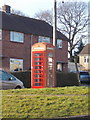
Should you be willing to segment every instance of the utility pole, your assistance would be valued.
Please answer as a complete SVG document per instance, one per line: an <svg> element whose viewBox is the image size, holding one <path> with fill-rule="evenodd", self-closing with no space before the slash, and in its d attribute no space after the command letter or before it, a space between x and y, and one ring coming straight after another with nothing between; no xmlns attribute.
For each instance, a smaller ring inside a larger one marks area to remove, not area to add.
<svg viewBox="0 0 90 120"><path fill-rule="evenodd" d="M54 4L53 15L53 45L56 46L56 30L57 24L56 26L57 22L57 13L56 10L57 12L56 7L57 5L55 4L57 4L56 1L57 0L54 0Z"/></svg>
<svg viewBox="0 0 90 120"><path fill-rule="evenodd" d="M57 42L56 37L56 30L57 24L56 26L57 20L56 16L57 18L56 11L57 11L56 8L56 0L54 0L54 4L53 13L53 46L55 46L55 55L54 59L55 63L54 67L55 71L55 77L54 75L55 81L54 79L55 83L55 87L56 85L56 42L57 44L56 40Z"/></svg>

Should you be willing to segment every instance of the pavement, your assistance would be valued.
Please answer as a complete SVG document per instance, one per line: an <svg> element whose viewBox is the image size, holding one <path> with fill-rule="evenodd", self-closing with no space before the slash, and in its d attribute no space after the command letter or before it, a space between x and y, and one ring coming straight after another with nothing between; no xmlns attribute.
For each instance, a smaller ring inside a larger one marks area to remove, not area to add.
<svg viewBox="0 0 90 120"><path fill-rule="evenodd" d="M90 115L86 116L82 115L84 116L74 116L63 118L64 117L60 118L56 118L46 119L41 118L43 119L36 119L24 118L3 118L0 120L90 120Z"/></svg>

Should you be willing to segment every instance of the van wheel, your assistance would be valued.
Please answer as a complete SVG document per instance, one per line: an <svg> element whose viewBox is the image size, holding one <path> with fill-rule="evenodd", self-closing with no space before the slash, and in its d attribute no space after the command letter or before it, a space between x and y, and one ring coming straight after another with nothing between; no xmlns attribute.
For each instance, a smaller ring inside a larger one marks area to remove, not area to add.
<svg viewBox="0 0 90 120"><path fill-rule="evenodd" d="M14 89L22 89L20 88L22 87L18 86Z"/></svg>

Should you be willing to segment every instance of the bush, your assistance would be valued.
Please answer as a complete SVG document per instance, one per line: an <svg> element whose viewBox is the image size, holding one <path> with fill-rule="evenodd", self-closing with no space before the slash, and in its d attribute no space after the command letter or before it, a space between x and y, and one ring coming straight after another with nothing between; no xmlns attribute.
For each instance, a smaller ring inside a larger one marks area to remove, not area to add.
<svg viewBox="0 0 90 120"><path fill-rule="evenodd" d="M60 72L56 72L56 87L70 86L78 86L79 85L76 73L68 73ZM19 71L21 72L12 72L12 74L22 81L24 84L24 85L26 88L30 88L31 86L31 71L21 71L23 72Z"/></svg>
<svg viewBox="0 0 90 120"><path fill-rule="evenodd" d="M12 74L22 81L23 82L25 87L28 88L32 87L31 86L31 72L29 71L22 71L18 72L14 72L10 73Z"/></svg>
<svg viewBox="0 0 90 120"><path fill-rule="evenodd" d="M63 72L59 73L61 72L56 72L56 86L58 87L71 86L78 86L79 84L78 77L77 79L77 74L75 73L70 73L66 72L68 73Z"/></svg>

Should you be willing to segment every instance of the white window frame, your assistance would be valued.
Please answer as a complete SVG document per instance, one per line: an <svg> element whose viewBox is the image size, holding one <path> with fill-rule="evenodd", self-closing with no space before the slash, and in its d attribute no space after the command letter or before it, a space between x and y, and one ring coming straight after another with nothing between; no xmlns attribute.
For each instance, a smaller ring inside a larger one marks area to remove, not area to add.
<svg viewBox="0 0 90 120"><path fill-rule="evenodd" d="M17 32L11 31L10 32L10 41L22 43L24 43L24 33Z"/></svg>
<svg viewBox="0 0 90 120"><path fill-rule="evenodd" d="M23 71L23 59L10 58L10 71L15 71L15 70L17 67L19 72L21 68ZM11 67L11 65L12 65L12 66Z"/></svg>
<svg viewBox="0 0 90 120"><path fill-rule="evenodd" d="M0 29L0 40L2 40L2 29Z"/></svg>
<svg viewBox="0 0 90 120"><path fill-rule="evenodd" d="M61 39L57 39L57 48L62 48L62 40Z"/></svg>
<svg viewBox="0 0 90 120"><path fill-rule="evenodd" d="M89 63L89 56L84 56L84 63Z"/></svg>
<svg viewBox="0 0 90 120"><path fill-rule="evenodd" d="M41 42L50 43L50 37L39 36L38 38L38 42Z"/></svg>

